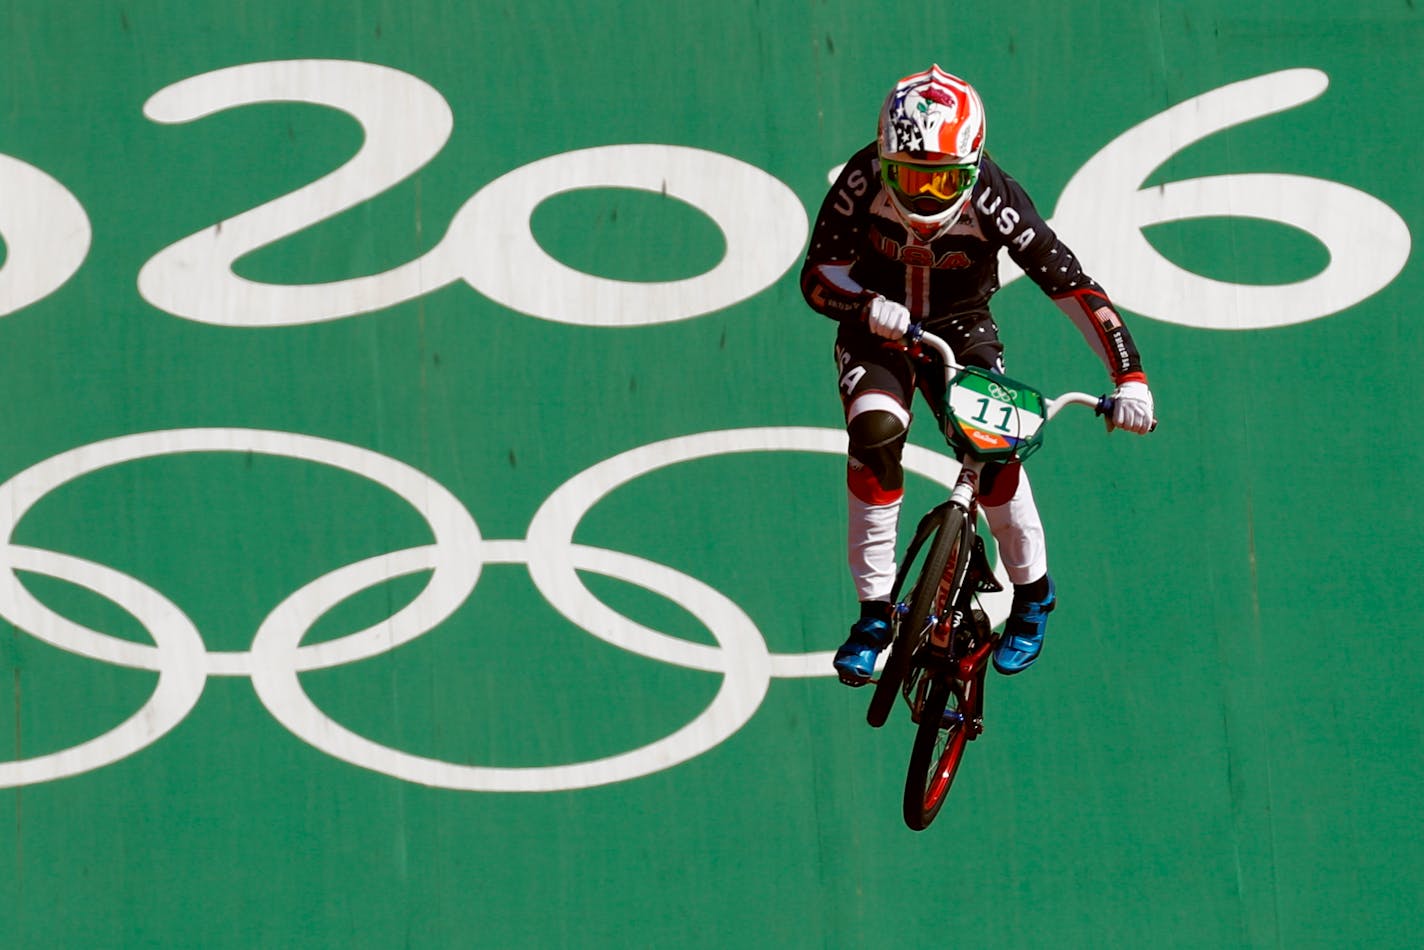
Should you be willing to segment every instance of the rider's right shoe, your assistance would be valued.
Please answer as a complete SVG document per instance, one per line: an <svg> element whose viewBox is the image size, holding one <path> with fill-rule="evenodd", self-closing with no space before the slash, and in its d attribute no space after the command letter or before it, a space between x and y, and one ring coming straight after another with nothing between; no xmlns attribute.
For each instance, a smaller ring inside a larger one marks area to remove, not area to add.
<svg viewBox="0 0 1424 950"><path fill-rule="evenodd" d="M833 664L842 683L857 687L868 683L873 673L877 657L890 641L890 627L888 621L875 616L863 616L851 626L849 637L837 652Z"/></svg>

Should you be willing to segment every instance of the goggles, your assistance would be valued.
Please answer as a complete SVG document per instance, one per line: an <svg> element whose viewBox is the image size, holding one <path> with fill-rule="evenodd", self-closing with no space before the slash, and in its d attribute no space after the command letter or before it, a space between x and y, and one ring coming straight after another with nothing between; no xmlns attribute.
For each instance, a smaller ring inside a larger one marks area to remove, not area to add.
<svg viewBox="0 0 1424 950"><path fill-rule="evenodd" d="M978 165L925 165L881 159L881 172L885 185L894 192L907 207L920 214L933 214L950 206L974 186L978 172Z"/></svg>

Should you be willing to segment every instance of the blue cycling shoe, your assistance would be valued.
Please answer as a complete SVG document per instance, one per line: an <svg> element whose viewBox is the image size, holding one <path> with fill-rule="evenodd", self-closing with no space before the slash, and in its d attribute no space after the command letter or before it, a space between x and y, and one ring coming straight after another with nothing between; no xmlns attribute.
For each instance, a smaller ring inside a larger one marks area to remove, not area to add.
<svg viewBox="0 0 1424 950"><path fill-rule="evenodd" d="M857 687L868 683L873 673L877 656L890 641L890 629L887 621L873 617L862 617L852 626L849 637L837 652L833 665L842 683Z"/></svg>
<svg viewBox="0 0 1424 950"><path fill-rule="evenodd" d="M1021 672L1033 664L1041 653L1047 622L1047 615L1057 606L1053 581L1048 577L1048 594L1041 600L1015 599L1001 639L993 654L993 664L1001 674L1010 675Z"/></svg>

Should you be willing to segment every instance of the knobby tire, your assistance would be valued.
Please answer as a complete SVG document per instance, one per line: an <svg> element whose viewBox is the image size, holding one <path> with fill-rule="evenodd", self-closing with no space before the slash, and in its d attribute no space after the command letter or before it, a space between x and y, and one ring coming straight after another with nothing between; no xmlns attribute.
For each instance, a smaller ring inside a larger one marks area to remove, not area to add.
<svg viewBox="0 0 1424 950"><path fill-rule="evenodd" d="M911 754L904 794L903 811L905 823L913 830L924 830L936 817L944 803L962 757L967 735L963 719L944 724L944 714L953 693L949 679L943 675L935 677L923 707Z"/></svg>
<svg viewBox="0 0 1424 950"><path fill-rule="evenodd" d="M942 806L959 763L967 736L962 720L952 720L946 729L943 715L952 697L958 702L947 675L928 670L921 675L930 678L929 688L919 711L918 725L907 770L902 816L913 830L923 830L932 822ZM961 601L972 554L972 530L965 512L952 506L946 509L931 554L916 590L907 619L922 618L911 630L921 630L931 615L943 617Z"/></svg>

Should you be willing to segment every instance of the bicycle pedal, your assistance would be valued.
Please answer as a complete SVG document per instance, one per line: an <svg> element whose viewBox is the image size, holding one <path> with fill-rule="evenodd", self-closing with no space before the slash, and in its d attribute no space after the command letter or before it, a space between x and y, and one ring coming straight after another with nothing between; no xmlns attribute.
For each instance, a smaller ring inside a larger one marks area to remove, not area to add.
<svg viewBox="0 0 1424 950"><path fill-rule="evenodd" d="M855 688L860 688L876 681L870 678L863 679L846 673L839 673L839 679L842 684Z"/></svg>

